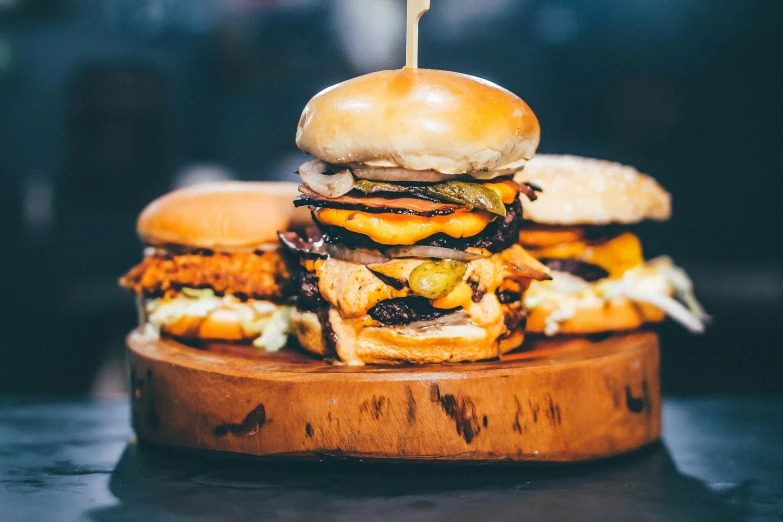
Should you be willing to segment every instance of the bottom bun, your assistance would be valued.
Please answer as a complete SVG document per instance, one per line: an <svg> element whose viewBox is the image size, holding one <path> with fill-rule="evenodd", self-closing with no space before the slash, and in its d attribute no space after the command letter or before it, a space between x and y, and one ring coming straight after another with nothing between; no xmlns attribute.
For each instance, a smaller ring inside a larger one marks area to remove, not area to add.
<svg viewBox="0 0 783 522"><path fill-rule="evenodd" d="M633 330L647 323L664 321L665 313L655 306L645 303L636 302L623 298L603 302L596 306L575 307L568 318L553 318L552 314L556 312L553 306L543 304L528 311L528 316L526 329L527 333L545 333L549 335L560 334L587 334L616 331ZM556 320L557 328L555 333L551 330L552 319Z"/></svg>
<svg viewBox="0 0 783 522"><path fill-rule="evenodd" d="M485 327L472 323L448 325L441 324L425 328L370 326L361 327L361 322L345 320L336 309L332 308L328 312L329 323L337 341L333 352L326 342L322 325L317 315L312 312L295 311L290 315L300 345L306 350L319 355L335 355L343 363L355 365L368 364L388 364L411 363L418 364L483 360L497 357L520 346L525 335L522 328L507 332L503 323Z"/></svg>

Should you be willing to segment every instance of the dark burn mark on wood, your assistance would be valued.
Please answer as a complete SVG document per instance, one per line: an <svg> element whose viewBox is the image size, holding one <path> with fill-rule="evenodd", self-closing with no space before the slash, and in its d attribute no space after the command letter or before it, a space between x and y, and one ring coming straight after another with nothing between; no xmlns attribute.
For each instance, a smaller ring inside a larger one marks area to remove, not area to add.
<svg viewBox="0 0 783 522"><path fill-rule="evenodd" d="M455 423L457 433L462 436L466 443L470 444L475 437L481 432L481 426L475 411L475 405L470 398L457 399L454 395L446 394L439 399L439 403L444 411Z"/></svg>
<svg viewBox="0 0 783 522"><path fill-rule="evenodd" d="M308 423L306 423L305 430L307 437L312 437L313 435L313 430L311 425L308 421Z"/></svg>
<svg viewBox="0 0 783 522"><path fill-rule="evenodd" d="M435 403L440 402L440 397L441 399L439 387L436 381L431 381L430 384L430 397L432 402Z"/></svg>
<svg viewBox="0 0 783 522"><path fill-rule="evenodd" d="M630 386L625 386L626 401L626 405L627 409L633 413L640 413L644 411L645 407L649 400L646 396L647 391L645 386L646 382L643 385L643 397L634 397L631 390Z"/></svg>
<svg viewBox="0 0 783 522"><path fill-rule="evenodd" d="M408 424L411 425L415 422L416 418L416 403L411 387L407 385L406 390L406 398L407 406L406 415Z"/></svg>
<svg viewBox="0 0 783 522"><path fill-rule="evenodd" d="M538 415L540 408L540 406L536 405L533 404L531 399L528 399L528 403L533 416L533 423L537 423L538 419Z"/></svg>
<svg viewBox="0 0 783 522"><path fill-rule="evenodd" d="M523 432L521 423L522 413L522 408L518 398L515 394L514 399L516 406L516 410L515 415L514 422L512 426L515 431L520 434L524 433Z"/></svg>
<svg viewBox="0 0 783 522"><path fill-rule="evenodd" d="M360 411L363 413L369 413L375 421L380 419L389 406L389 399L383 396L373 396L371 401L363 400L360 407Z"/></svg>
<svg viewBox="0 0 783 522"><path fill-rule="evenodd" d="M228 423L219 425L214 428L213 433L216 436L224 436L228 434L239 436L249 436L258 433L265 423L267 419L266 418L265 408L263 404L259 404L245 416L242 422L238 424Z"/></svg>
<svg viewBox="0 0 783 522"><path fill-rule="evenodd" d="M554 425L561 425L561 414L559 405L554 404L552 397L548 394L548 410L546 413L547 416Z"/></svg>
<svg viewBox="0 0 783 522"><path fill-rule="evenodd" d="M488 425L488 417L485 415L484 415L482 420L482 424L485 429Z"/></svg>

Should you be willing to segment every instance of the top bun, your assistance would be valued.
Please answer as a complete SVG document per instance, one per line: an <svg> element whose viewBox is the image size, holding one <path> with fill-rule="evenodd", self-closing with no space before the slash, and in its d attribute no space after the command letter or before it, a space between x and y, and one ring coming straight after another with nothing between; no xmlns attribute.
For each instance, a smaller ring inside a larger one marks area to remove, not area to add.
<svg viewBox="0 0 783 522"><path fill-rule="evenodd" d="M537 223L556 225L602 225L614 223L629 224L649 219L662 221L668 219L671 213L671 196L651 177L641 173L632 167L608 161L565 155L538 155L526 165L523 170L514 176L517 182L531 182L540 186L543 191L535 202L524 207L524 218Z"/></svg>
<svg viewBox="0 0 783 522"><path fill-rule="evenodd" d="M142 240L148 245L163 245L172 244L198 248L225 250L247 250L278 241L277 232L307 226L312 223L307 209L296 209L291 201L298 195L297 183L275 182L236 182L232 181L203 184L173 191L153 201L140 214L137 224L137 231Z"/></svg>
<svg viewBox="0 0 783 522"><path fill-rule="evenodd" d="M398 167L414 170L432 170L446 174L456 174L517 168L533 157L539 142L540 130L538 121L526 103L514 94L486 80L453 72L408 68L400 70L382 71L358 77L330 87L313 97L303 111L297 130L296 143L303 150L326 162L334 164L362 164L372 167Z"/></svg>

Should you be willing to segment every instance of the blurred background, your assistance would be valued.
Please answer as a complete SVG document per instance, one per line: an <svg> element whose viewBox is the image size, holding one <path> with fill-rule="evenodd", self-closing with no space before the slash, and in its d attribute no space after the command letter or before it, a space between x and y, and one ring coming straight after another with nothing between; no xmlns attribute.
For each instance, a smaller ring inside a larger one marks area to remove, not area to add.
<svg viewBox="0 0 783 522"><path fill-rule="evenodd" d="M293 141L302 106L320 89L362 73L404 65L404 0L0 0L0 217L3 251L0 261L0 392L90 392L102 396L125 391L123 337L136 321L132 297L116 287L117 277L141 259L141 248L133 230L137 213L153 198L177 186L215 179L295 179L294 170L303 160ZM542 125L541 152L578 154L621 161L655 176L674 195L674 217L669 223L644 225L640 231L649 257L667 252L693 275L698 295L715 319L706 336L691 336L672 323L662 326L664 392L783 391L783 346L779 323L783 312L783 215L779 199L783 191L783 11L780 1L720 0L432 0L432 10L421 20L420 66L460 71L488 78L519 94L534 109Z"/></svg>

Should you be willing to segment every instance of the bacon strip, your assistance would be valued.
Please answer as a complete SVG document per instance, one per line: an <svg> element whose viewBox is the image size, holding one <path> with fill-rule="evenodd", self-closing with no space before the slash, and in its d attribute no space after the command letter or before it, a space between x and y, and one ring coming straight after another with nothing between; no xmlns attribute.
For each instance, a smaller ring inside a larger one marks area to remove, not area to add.
<svg viewBox="0 0 783 522"><path fill-rule="evenodd" d="M298 189L303 194L294 200L294 205L298 207L303 206L308 206L354 210L379 213L391 213L414 214L425 216L444 215L452 213L464 207L455 204L435 202L412 197L398 197L393 195L389 197L379 196L356 196L347 194L336 198L330 198L319 195L303 184Z"/></svg>

